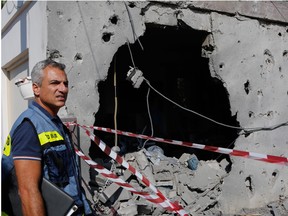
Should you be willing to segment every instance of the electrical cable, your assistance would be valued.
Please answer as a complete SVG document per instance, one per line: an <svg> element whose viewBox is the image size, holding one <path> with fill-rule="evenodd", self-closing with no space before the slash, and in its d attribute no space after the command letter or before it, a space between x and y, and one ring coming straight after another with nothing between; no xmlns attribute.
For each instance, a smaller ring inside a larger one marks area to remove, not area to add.
<svg viewBox="0 0 288 216"><path fill-rule="evenodd" d="M155 136L154 135L154 129L153 122L150 111L149 98L150 91L150 87L148 87L148 91L146 97L146 101L148 114L150 123L151 131L151 137ZM144 148L146 144L149 140L148 138L144 143L142 147L140 148L142 149Z"/></svg>
<svg viewBox="0 0 288 216"><path fill-rule="evenodd" d="M117 84L116 69L116 56L115 54L114 61L114 99L115 103L114 112L114 127L117 131L117 114L118 106L117 91ZM119 134L115 133L115 146L119 145L118 144L118 135Z"/></svg>
<svg viewBox="0 0 288 216"><path fill-rule="evenodd" d="M128 39L127 38L127 43L130 55L131 60L134 68L136 68L133 57L131 49L129 43Z"/></svg>
<svg viewBox="0 0 288 216"><path fill-rule="evenodd" d="M244 130L244 128L235 126L233 126L221 123L214 120L201 114L197 112L184 107L175 102L167 97L161 93L151 85L149 81L145 78L144 79L150 88L154 90L154 91L165 99L182 109L186 111L191 112L197 115L210 121L223 126L228 127L235 129L239 129Z"/></svg>
<svg viewBox="0 0 288 216"><path fill-rule="evenodd" d="M243 130L244 132L244 134L249 134L257 131L266 130L273 130L282 126L288 126L288 121L283 123L279 124L269 127L261 127L247 128L234 126L222 123L212 119L197 112L184 107L175 102L167 97L161 93L151 85L149 81L144 77L144 79L149 87L162 97L180 108L186 111L190 112L199 116L214 123L225 127L234 129Z"/></svg>
<svg viewBox="0 0 288 216"><path fill-rule="evenodd" d="M133 21L129 10L127 5L125 1L124 2L125 8L126 8L129 19L131 26L133 34L134 42L137 40L142 50L144 50L144 49L140 41L139 37L137 37L133 23Z"/></svg>
<svg viewBox="0 0 288 216"><path fill-rule="evenodd" d="M150 88L148 88L148 91L146 97L147 109L150 122L151 132L151 136L154 136L154 128L151 114L150 109L149 98L150 92Z"/></svg>

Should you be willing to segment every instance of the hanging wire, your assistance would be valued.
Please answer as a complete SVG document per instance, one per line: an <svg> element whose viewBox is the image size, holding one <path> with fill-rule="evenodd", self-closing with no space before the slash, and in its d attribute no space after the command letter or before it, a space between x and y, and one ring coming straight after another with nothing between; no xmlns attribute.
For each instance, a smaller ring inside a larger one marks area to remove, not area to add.
<svg viewBox="0 0 288 216"><path fill-rule="evenodd" d="M201 114L197 112L184 107L175 102L167 97L161 93L151 85L149 81L145 78L144 79L150 88L154 90L154 91L165 99L177 106L184 110L189 111L187 112L191 112L197 115L210 121L223 126L235 129L239 129L243 130L245 128L234 126L233 126L221 123L214 120Z"/></svg>
<svg viewBox="0 0 288 216"><path fill-rule="evenodd" d="M115 54L114 61L114 99L115 103L114 112L114 126L116 132L117 130L117 115L118 107L117 90L117 84L116 67L116 56ZM115 131L115 146L119 145L118 144L118 135Z"/></svg>
<svg viewBox="0 0 288 216"><path fill-rule="evenodd" d="M132 52L130 46L128 39L127 38L127 43L130 55L131 60L134 68L136 68L134 61Z"/></svg>
<svg viewBox="0 0 288 216"><path fill-rule="evenodd" d="M244 134L249 134L257 131L266 130L273 130L282 126L288 126L288 121L283 123L279 124L269 127L261 127L247 128L234 126L222 123L212 119L195 111L191 110L180 105L167 97L161 93L151 85L149 81L144 77L144 79L150 88L165 99L182 109L186 111L190 112L197 115L214 123L228 128L243 130L244 132Z"/></svg>
<svg viewBox="0 0 288 216"><path fill-rule="evenodd" d="M150 91L150 87L148 87L148 91L146 97L146 101L148 114L150 123L151 131L151 135L149 136L153 137L154 135L154 129L153 122L150 111L149 98ZM144 148L146 144L149 140L150 139L146 139L146 140L141 148L142 149Z"/></svg>
<svg viewBox="0 0 288 216"><path fill-rule="evenodd" d="M151 136L155 135L154 134L154 129L153 122L150 111L149 101L150 87L148 87L148 91L146 97L146 101L148 114L150 123L151 131ZM134 61L133 55L130 47L128 39L127 38L127 43L130 55L131 60L134 68L136 68ZM140 148L142 149L144 148L146 144L149 140L148 138L144 143L142 147Z"/></svg>
<svg viewBox="0 0 288 216"><path fill-rule="evenodd" d="M126 8L129 19L131 26L133 34L134 42L137 40L142 50L144 50L144 49L141 43L139 38L137 37L134 26L132 18L129 10L127 5L125 1L124 2L125 8Z"/></svg>

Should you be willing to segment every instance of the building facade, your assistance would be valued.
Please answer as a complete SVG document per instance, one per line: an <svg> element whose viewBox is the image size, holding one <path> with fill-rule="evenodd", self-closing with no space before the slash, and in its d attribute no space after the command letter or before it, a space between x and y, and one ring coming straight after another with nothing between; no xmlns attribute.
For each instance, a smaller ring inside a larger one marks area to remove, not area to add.
<svg viewBox="0 0 288 216"><path fill-rule="evenodd" d="M8 1L2 9L2 20L1 127L1 139L3 143L11 125L21 111L27 107L28 101L23 100L15 83L17 79L29 76L31 69L37 61L49 57L66 64L68 77L70 84L70 92L66 107L60 111L60 117L76 117L79 123L85 125L94 125L115 128L115 99L113 81L113 74L117 73L118 103L118 125L120 129L141 132L149 122L145 105L146 91L134 89L125 82L127 73L130 67L136 67L143 71L144 77L159 88L163 94L175 99L181 104L213 118L220 122L237 128L223 129L194 117L189 117L163 102L155 96L150 108L155 108L154 115L156 135L170 138L209 144L213 142L216 146L276 156L288 157L288 138L287 127L279 125L288 121L287 109L288 105L288 29L287 25L288 9L287 2L238 2L146 1L132 2L110 1L104 2L84 1L12 2ZM229 171L223 181L221 196L217 197L219 209L224 213L235 213L244 208L258 208L288 195L287 164L270 163L232 156L229 159ZM82 133L80 140L84 153L89 154L90 142L89 137ZM82 171L85 180L89 181L88 167L83 165ZM216 157L204 155L205 161ZM101 113L103 120L97 114Z"/></svg>

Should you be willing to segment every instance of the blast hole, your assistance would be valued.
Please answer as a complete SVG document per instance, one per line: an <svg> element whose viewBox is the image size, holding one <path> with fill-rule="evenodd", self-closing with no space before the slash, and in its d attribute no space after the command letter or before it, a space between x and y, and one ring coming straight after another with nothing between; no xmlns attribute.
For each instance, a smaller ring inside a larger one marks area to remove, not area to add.
<svg viewBox="0 0 288 216"><path fill-rule="evenodd" d="M117 19L119 18L115 15L111 17L110 20L111 23L116 25L117 24L119 19Z"/></svg>
<svg viewBox="0 0 288 216"><path fill-rule="evenodd" d="M272 176L273 178L277 178L279 174L279 171L278 170L274 170L276 171L272 172Z"/></svg>
<svg viewBox="0 0 288 216"><path fill-rule="evenodd" d="M102 38L103 41L105 42L109 42L111 38L112 34L113 33L109 33L105 32L107 33L103 33Z"/></svg>
<svg viewBox="0 0 288 216"><path fill-rule="evenodd" d="M249 112L249 116L250 118L255 116L254 112L250 111Z"/></svg>
<svg viewBox="0 0 288 216"><path fill-rule="evenodd" d="M152 24L146 26L146 31L139 39L144 48L144 52L137 42L129 45L133 55L134 64L143 72L143 76L159 91L169 98L187 109L191 109L217 121L230 125L239 126L235 116L231 115L228 93L221 80L211 76L209 69L209 59L201 57L202 45L209 33L204 31L197 31L187 26L161 26ZM128 70L133 66L128 46L125 44L117 50L116 56L117 62L111 62L106 80L98 82L98 89L100 97L100 107L95 116L95 125L111 128L115 128L114 123L114 72L116 68L118 110L117 115L117 124L119 129L140 134L151 135L151 131L146 101L148 86L144 81L138 89L133 88L132 84L126 80ZM154 132L153 136L208 145L233 148L233 141L238 137L237 130L223 127L177 107L151 90L149 96L149 104L153 125ZM207 151L150 141L145 144L145 148L155 144L163 149L166 156L179 158L184 152L193 153L200 159L205 160L228 158L229 162L229 156ZM145 140L130 137L118 136L118 143L121 148L121 153L136 151L142 146ZM108 145L114 146L114 135L105 132L95 131L96 135ZM92 158L98 158L102 156L108 159L95 144L91 144L90 153Z"/></svg>
<svg viewBox="0 0 288 216"><path fill-rule="evenodd" d="M134 8L136 6L134 2L129 2L128 6L131 8Z"/></svg>
<svg viewBox="0 0 288 216"><path fill-rule="evenodd" d="M83 58L81 53L77 53L74 58L74 61L81 61Z"/></svg>
<svg viewBox="0 0 288 216"><path fill-rule="evenodd" d="M250 83L248 79L244 84L244 89L247 95L249 94L250 90L251 86L250 88Z"/></svg>
<svg viewBox="0 0 288 216"><path fill-rule="evenodd" d="M252 179L249 175L245 180L245 184L247 188L248 188L250 192L253 192Z"/></svg>

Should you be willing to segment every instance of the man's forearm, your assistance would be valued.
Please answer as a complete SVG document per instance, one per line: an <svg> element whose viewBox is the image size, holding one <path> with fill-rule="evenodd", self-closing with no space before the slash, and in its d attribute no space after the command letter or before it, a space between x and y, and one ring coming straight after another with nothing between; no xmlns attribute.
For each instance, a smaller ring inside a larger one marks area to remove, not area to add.
<svg viewBox="0 0 288 216"><path fill-rule="evenodd" d="M46 214L46 212L44 202L41 194L39 190L39 192L28 191L27 194L25 191L23 195L19 195L21 196L22 207L22 211L24 216L45 216Z"/></svg>

